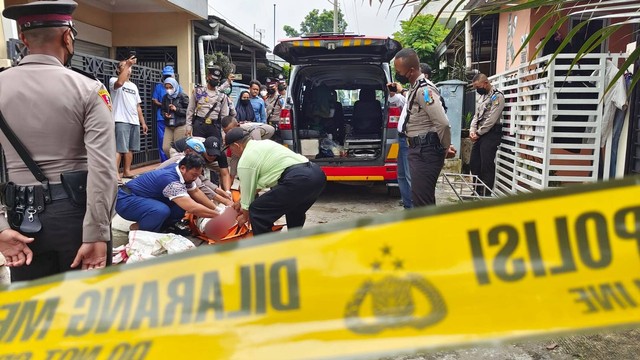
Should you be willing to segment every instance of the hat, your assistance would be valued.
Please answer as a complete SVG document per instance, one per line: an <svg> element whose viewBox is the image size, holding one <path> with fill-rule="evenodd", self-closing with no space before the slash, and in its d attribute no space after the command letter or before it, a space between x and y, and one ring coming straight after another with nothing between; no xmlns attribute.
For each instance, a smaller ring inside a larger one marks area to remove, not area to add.
<svg viewBox="0 0 640 360"><path fill-rule="evenodd" d="M268 78L267 77L266 82L267 87L275 87L278 83L278 79Z"/></svg>
<svg viewBox="0 0 640 360"><path fill-rule="evenodd" d="M186 141L186 145L193 150L199 154L203 154L205 151L205 146L202 141L199 140L192 137L193 138L188 138Z"/></svg>
<svg viewBox="0 0 640 360"><path fill-rule="evenodd" d="M69 0L62 0L58 1L39 1L26 4L10 6L5 9L2 13L5 18L16 20L21 32L33 29L51 27L68 27L73 28L73 23L71 15L77 6L76 2Z"/></svg>
<svg viewBox="0 0 640 360"><path fill-rule="evenodd" d="M206 150L206 153L210 156L214 156L216 157L221 155L220 145L220 141L217 137L213 136L209 136L211 137L206 138L204 142L204 146Z"/></svg>
<svg viewBox="0 0 640 360"><path fill-rule="evenodd" d="M214 78L216 79L220 79L222 76L222 68L219 66L212 63L214 62L210 62L207 67L210 75Z"/></svg>
<svg viewBox="0 0 640 360"><path fill-rule="evenodd" d="M162 71L162 75L174 76L175 74L174 69L172 66L168 65L164 67Z"/></svg>
<svg viewBox="0 0 640 360"><path fill-rule="evenodd" d="M230 130L230 131L226 133L225 141L226 145L225 144L225 149L227 148L234 143L239 141L243 139L248 136L250 134L240 127L237 127Z"/></svg>

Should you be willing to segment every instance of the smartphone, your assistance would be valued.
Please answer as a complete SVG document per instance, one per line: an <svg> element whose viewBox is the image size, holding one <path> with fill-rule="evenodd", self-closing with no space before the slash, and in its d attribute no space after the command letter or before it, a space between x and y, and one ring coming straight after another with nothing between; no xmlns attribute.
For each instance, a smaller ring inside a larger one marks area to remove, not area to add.
<svg viewBox="0 0 640 360"><path fill-rule="evenodd" d="M393 85L388 85L388 90L391 92L397 92L397 85L395 84L391 84Z"/></svg>

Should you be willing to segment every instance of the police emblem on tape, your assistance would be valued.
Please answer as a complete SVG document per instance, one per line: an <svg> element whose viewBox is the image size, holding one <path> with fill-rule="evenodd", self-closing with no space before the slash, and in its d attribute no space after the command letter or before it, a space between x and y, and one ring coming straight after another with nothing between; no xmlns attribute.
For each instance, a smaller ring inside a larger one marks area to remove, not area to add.
<svg viewBox="0 0 640 360"><path fill-rule="evenodd" d="M410 327L417 329L423 329L439 322L447 316L447 307L441 294L428 280L417 274L408 273L402 277L396 274L403 270L403 261L398 259L393 260L390 246L385 246L381 248L382 260L377 260L371 265L375 275L361 285L345 307L345 320L347 328L357 334L375 334L387 329ZM382 268L389 264L393 265L393 272Z"/></svg>

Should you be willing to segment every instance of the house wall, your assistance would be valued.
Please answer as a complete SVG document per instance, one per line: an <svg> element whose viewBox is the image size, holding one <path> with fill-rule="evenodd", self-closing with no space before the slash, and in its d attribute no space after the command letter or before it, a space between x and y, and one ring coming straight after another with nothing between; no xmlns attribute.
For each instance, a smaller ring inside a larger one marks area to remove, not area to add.
<svg viewBox="0 0 640 360"><path fill-rule="evenodd" d="M539 41L544 38L557 19L550 19L538 29L538 34L533 37L525 50L526 54L521 53L515 60L512 55L518 51L523 42L537 22L545 16L547 8L540 8L500 14L498 43L497 64L497 73L509 70L521 64L523 59L527 61L532 59ZM633 29L633 25L624 25L609 38L607 45L606 51L618 53L626 50L626 45L634 40L632 35ZM569 20L559 28L559 32L565 37L569 32ZM623 21L619 19L613 19L613 23ZM563 14L567 14L569 10L566 10Z"/></svg>
<svg viewBox="0 0 640 360"><path fill-rule="evenodd" d="M117 14L113 20L113 47L175 46L178 54L178 72L183 83L180 85L187 90L193 88L193 66L192 61L193 57L191 43L193 35L191 21L196 19L187 13L139 13L137 14Z"/></svg>
<svg viewBox="0 0 640 360"><path fill-rule="evenodd" d="M4 25L3 27L4 21L7 19L1 18L0 21L0 68L4 67L8 67L10 64L9 60L7 58L7 50L4 31ZM4 9L4 1L0 0L0 14Z"/></svg>
<svg viewBox="0 0 640 360"><path fill-rule="evenodd" d="M515 56L529 33L531 16L531 10L522 10L520 11L500 14L499 21L498 39L497 62L496 70L498 73L506 71L521 64L524 56L526 62L529 58L530 51L528 47L517 56Z"/></svg>
<svg viewBox="0 0 640 360"><path fill-rule="evenodd" d="M79 35L77 39L109 47L113 56L117 47L176 46L178 54L178 70L183 88L192 88L193 82L193 58L191 42L193 34L191 21L197 19L194 15L184 12L142 13L112 13L80 2L72 17L78 22ZM26 3L28 0L3 0L6 6ZM6 48L2 54L6 53Z"/></svg>

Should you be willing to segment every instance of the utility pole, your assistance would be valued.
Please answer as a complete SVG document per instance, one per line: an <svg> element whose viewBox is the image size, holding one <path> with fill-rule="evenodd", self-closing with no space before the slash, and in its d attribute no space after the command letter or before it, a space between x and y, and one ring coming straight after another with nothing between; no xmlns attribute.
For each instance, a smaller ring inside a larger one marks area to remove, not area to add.
<svg viewBox="0 0 640 360"><path fill-rule="evenodd" d="M333 32L336 33L338 33L338 1L340 0L333 0L334 10L333 28Z"/></svg>
<svg viewBox="0 0 640 360"><path fill-rule="evenodd" d="M273 48L275 48L276 44L276 5L274 2L273 7ZM274 58L275 60L275 56L274 54Z"/></svg>
<svg viewBox="0 0 640 360"><path fill-rule="evenodd" d="M339 5L338 1L340 0L332 0L334 1L328 0L334 7L333 14L333 33L338 33L338 15Z"/></svg>

